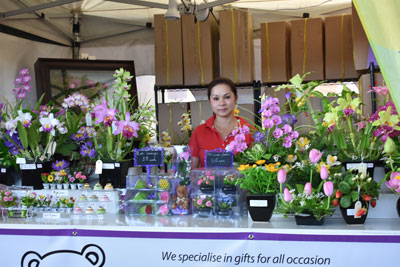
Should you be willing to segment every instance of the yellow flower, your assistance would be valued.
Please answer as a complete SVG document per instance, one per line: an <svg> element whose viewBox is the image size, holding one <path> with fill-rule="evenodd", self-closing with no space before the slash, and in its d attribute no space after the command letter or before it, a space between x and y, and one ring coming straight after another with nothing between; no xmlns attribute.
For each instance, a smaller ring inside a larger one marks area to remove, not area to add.
<svg viewBox="0 0 400 267"><path fill-rule="evenodd" d="M395 176L394 179L400 180L400 176L398 175L399 176Z"/></svg>
<svg viewBox="0 0 400 267"><path fill-rule="evenodd" d="M265 160L260 160L256 161L256 164L261 165L265 163Z"/></svg>
<svg viewBox="0 0 400 267"><path fill-rule="evenodd" d="M296 162L294 161L298 158L294 155L291 154L287 156L287 162L294 163L292 162Z"/></svg>
<svg viewBox="0 0 400 267"><path fill-rule="evenodd" d="M257 164L253 164L252 168L256 168L258 165Z"/></svg>
<svg viewBox="0 0 400 267"><path fill-rule="evenodd" d="M299 145L302 149L303 148L307 145L309 144L309 139L306 137L300 137L298 141L297 140L298 147Z"/></svg>
<svg viewBox="0 0 400 267"><path fill-rule="evenodd" d="M65 176L66 174L65 170L61 170L60 173L60 175Z"/></svg>
<svg viewBox="0 0 400 267"><path fill-rule="evenodd" d="M329 171L330 165L324 163L326 162L321 161L317 166L317 171L320 172L321 171L321 167L324 166L327 168L329 174Z"/></svg>
<svg viewBox="0 0 400 267"><path fill-rule="evenodd" d="M240 110L236 108L234 110L234 116L238 116L240 112Z"/></svg>
<svg viewBox="0 0 400 267"><path fill-rule="evenodd" d="M296 102L299 107L303 106L306 102L305 98L304 97L300 98L301 97L296 97L295 102L296 100Z"/></svg>
<svg viewBox="0 0 400 267"><path fill-rule="evenodd" d="M337 156L328 155L327 158L327 164L331 166L338 165L340 165L340 162L337 161Z"/></svg>
<svg viewBox="0 0 400 267"><path fill-rule="evenodd" d="M281 169L284 169L286 172L287 173L290 171L291 167L290 165L286 164L282 166Z"/></svg>
<svg viewBox="0 0 400 267"><path fill-rule="evenodd" d="M143 142L146 143L149 141L150 141L151 138L149 134L146 134L143 138Z"/></svg>
<svg viewBox="0 0 400 267"><path fill-rule="evenodd" d="M277 167L281 165L280 162L278 162L274 164L273 163L267 164L265 166L268 172L276 172L280 169Z"/></svg>
<svg viewBox="0 0 400 267"><path fill-rule="evenodd" d="M240 165L238 168L239 171L243 171L249 169L250 168L249 164L242 164L244 165Z"/></svg>
<svg viewBox="0 0 400 267"><path fill-rule="evenodd" d="M53 182L54 178L53 175L49 175L47 178L50 183Z"/></svg>

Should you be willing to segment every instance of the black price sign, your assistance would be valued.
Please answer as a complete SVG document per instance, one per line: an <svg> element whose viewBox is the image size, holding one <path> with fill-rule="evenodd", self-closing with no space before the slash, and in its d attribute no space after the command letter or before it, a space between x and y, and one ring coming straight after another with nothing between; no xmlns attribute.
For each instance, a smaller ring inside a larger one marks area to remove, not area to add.
<svg viewBox="0 0 400 267"><path fill-rule="evenodd" d="M134 158L135 162L135 166L159 166L163 165L163 151L161 150L135 150L135 156Z"/></svg>
<svg viewBox="0 0 400 267"><path fill-rule="evenodd" d="M206 156L206 162L205 166L208 168L209 167L232 167L233 165L233 156L232 152L227 151L223 152L215 152L207 151Z"/></svg>

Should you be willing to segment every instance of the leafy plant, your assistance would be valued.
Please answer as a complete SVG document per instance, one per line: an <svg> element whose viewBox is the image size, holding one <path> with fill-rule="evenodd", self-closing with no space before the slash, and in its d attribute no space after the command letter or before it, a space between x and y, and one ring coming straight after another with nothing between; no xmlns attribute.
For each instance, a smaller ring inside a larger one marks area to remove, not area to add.
<svg viewBox="0 0 400 267"><path fill-rule="evenodd" d="M213 208L214 200L213 196L205 195L199 195L197 198L193 199L193 203L194 205L197 209L202 208Z"/></svg>
<svg viewBox="0 0 400 267"><path fill-rule="evenodd" d="M280 163L272 163L262 166L265 162L265 160L260 160L255 164L251 166L248 164L242 165L238 168L244 177L239 177L237 181L241 188L249 190L251 194L275 194L279 192L279 184L277 180L277 173Z"/></svg>

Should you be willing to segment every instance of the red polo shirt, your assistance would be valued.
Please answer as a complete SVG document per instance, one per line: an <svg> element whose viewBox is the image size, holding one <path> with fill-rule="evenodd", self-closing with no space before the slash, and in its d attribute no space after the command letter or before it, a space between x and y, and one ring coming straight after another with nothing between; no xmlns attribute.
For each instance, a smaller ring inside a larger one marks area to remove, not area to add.
<svg viewBox="0 0 400 267"><path fill-rule="evenodd" d="M208 119L205 123L195 128L189 141L192 151L192 156L200 158L201 167L204 167L205 163L205 150L211 150L220 148L224 150L230 142L234 140L234 136L230 133L224 141L221 136L217 130L214 126L215 115ZM246 125L250 128L249 124L243 119L239 117L235 117L239 120L239 127ZM248 144L253 141L250 133L245 136L245 142Z"/></svg>

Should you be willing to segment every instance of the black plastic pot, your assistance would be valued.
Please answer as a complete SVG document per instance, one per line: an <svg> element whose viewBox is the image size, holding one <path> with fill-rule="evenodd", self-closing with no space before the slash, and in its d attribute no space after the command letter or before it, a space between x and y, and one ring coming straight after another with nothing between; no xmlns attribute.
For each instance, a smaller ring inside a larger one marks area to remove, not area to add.
<svg viewBox="0 0 400 267"><path fill-rule="evenodd" d="M400 218L400 198L399 196L396 207L397 211L397 212Z"/></svg>
<svg viewBox="0 0 400 267"><path fill-rule="evenodd" d="M209 207L202 207L198 209L198 215L201 217L209 217L211 214L211 208Z"/></svg>
<svg viewBox="0 0 400 267"><path fill-rule="evenodd" d="M381 166L381 162L379 161L366 161L362 162L368 164L367 165L367 172L369 176L373 178L374 172L375 167L380 166ZM352 163L353 164L360 164L361 162L359 161L343 161L342 164L347 172L349 166L351 168ZM373 165L369 167L368 166L368 165Z"/></svg>
<svg viewBox="0 0 400 267"><path fill-rule="evenodd" d="M221 216L225 216L225 217L230 215L231 213L231 209L220 209L217 211L217 215Z"/></svg>
<svg viewBox="0 0 400 267"><path fill-rule="evenodd" d="M253 221L260 222L268 222L270 219L272 215L273 211L275 207L276 199L275 195L271 194L267 194L263 195L248 195L246 196L247 202L247 207L251 217Z"/></svg>
<svg viewBox="0 0 400 267"><path fill-rule="evenodd" d="M224 185L222 188L222 192L225 194L236 194L236 186L234 185Z"/></svg>
<svg viewBox="0 0 400 267"><path fill-rule="evenodd" d="M355 203L352 203L350 207L348 208L344 208L340 207L341 213L343 218L346 222L348 224L364 224L366 220L368 213L368 203L361 199L362 207L367 207L367 212L359 218L354 218L354 215L348 215L349 210L354 210ZM350 212L350 214L354 213L355 212Z"/></svg>
<svg viewBox="0 0 400 267"><path fill-rule="evenodd" d="M49 173L51 170L51 162L49 161L45 161L47 162L35 163L27 162L28 166L34 166L34 169L23 169L24 167L20 165L20 170L21 182L22 186L33 186L35 190L36 189L43 189L43 182L41 178L41 173Z"/></svg>
<svg viewBox="0 0 400 267"><path fill-rule="evenodd" d="M128 172L129 166L130 168L132 164L131 161L125 161L119 163L119 167L115 167L115 162L103 162L107 164L107 163L114 164L114 169L102 169L102 174L99 174L99 183L104 187L107 183L111 183L112 184L114 188L126 188L126 177Z"/></svg>
<svg viewBox="0 0 400 267"><path fill-rule="evenodd" d="M203 193L212 193L214 190L214 186L212 185L203 185L201 184L199 189L201 189L199 190Z"/></svg>
<svg viewBox="0 0 400 267"><path fill-rule="evenodd" d="M313 215L303 216L297 215L295 216L296 224L299 225L323 225L325 221L325 218L320 219L322 220L317 220L317 218Z"/></svg>

